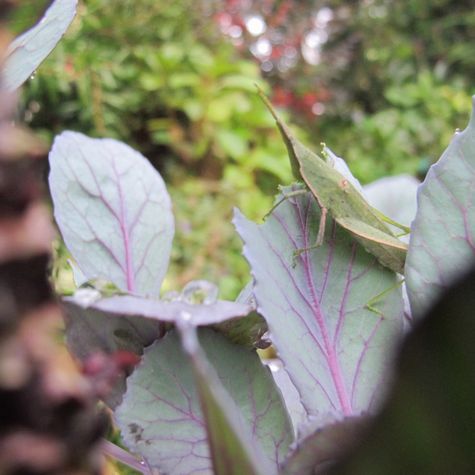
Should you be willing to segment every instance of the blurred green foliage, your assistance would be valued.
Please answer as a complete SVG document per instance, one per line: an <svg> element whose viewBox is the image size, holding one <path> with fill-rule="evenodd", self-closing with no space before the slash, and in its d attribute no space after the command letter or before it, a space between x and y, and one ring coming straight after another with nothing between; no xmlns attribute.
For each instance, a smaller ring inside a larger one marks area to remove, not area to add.
<svg viewBox="0 0 475 475"><path fill-rule="evenodd" d="M26 87L23 98L25 118L34 129L42 131L48 138L67 128L98 136L113 136L141 150L163 174L173 200L177 226L171 271L165 283L166 288L179 288L191 279L204 278L219 283L222 297L235 297L249 277L246 263L240 256L241 244L235 236L231 220L233 206L239 206L247 215L260 219L270 207L277 183L288 183L291 179L286 153L272 119L256 94L255 83L260 81L259 67L252 61L240 58L234 47L218 35L211 20L198 5L187 0L179 0L172 3L153 0L111 2L107 0L88 0L80 6L77 19L59 46Z"/></svg>
<svg viewBox="0 0 475 475"><path fill-rule="evenodd" d="M351 3L337 0L331 2L336 13L329 39L324 47L321 65L316 68L319 85L332 91L324 115L317 118L316 131L339 154L349 160L352 171L365 183L385 175L407 172L423 176L429 165L437 160L447 145L456 128L465 124L471 109L470 94L474 93L475 58L472 53L475 39L475 12L472 1L464 0L457 2L442 0L431 2L412 0L401 2L378 0Z"/></svg>
<svg viewBox="0 0 475 475"><path fill-rule="evenodd" d="M351 2L347 0L273 0L262 2L250 2L246 0L217 0L216 10L223 31L231 31L224 21L230 19L235 27L245 26L250 18L261 18L266 26L254 35L243 28L242 46L252 50L262 64L266 78L274 85L274 102L294 110L294 120L307 129L313 129L312 137L316 146L322 139L349 161L352 169L364 183L385 175L406 172L423 175L429 165L439 157L457 126L465 124L470 110L470 93L474 92L475 57L472 53L475 39L475 13L473 0L439 0L431 2L420 0L391 1L387 0L364 0ZM268 53L256 53L260 41L265 42Z"/></svg>
<svg viewBox="0 0 475 475"><path fill-rule="evenodd" d="M384 92L385 106L373 113L356 112L354 120L344 126L337 123L331 126L338 129L340 133L334 133L326 127L322 134L330 144L334 143L339 152L348 162L354 174L364 182L370 182L382 176L403 173L407 173L423 177L429 166L436 161L448 144L457 126L465 123L469 114L471 102L467 89L457 83L448 86L429 70L425 70L415 76L412 82L391 85Z"/></svg>
<svg viewBox="0 0 475 475"><path fill-rule="evenodd" d="M212 16L221 2L182 0L171 2L155 0L85 0L80 3L78 17L59 46L23 90L23 118L48 138L65 129L78 130L93 136L113 136L139 149L163 174L173 200L177 226L171 269L165 284L166 289L178 289L191 279L206 278L219 284L222 297L233 298L248 278L247 266L240 256L240 244L230 223L233 206L238 206L253 219L260 219L270 207L277 184L292 182L285 149L271 118L255 93L254 83L262 80L258 63L220 34ZM267 79L276 87L296 91L293 97L310 98L308 111L295 115L294 120L311 133L308 139L317 149L323 140L339 155L347 159L353 172L364 184L385 175L405 172L423 176L429 165L439 157L457 126L465 124L470 108L470 93L474 91L475 57L471 54L475 37L475 15L472 1L439 0L435 2L372 0L356 2L333 0L324 4L334 12L318 65L301 64L283 73L274 70ZM294 35L313 29L311 14L323 6L314 0L299 4L299 12L308 7L309 15L289 15L288 22L298 22L294 28L283 22L278 33L285 27ZM24 28L35 12L49 2L25 1L14 22L17 29ZM70 285L70 276L59 273L60 289ZM323 106L315 116L310 112L314 99ZM258 3L251 7L259 13Z"/></svg>

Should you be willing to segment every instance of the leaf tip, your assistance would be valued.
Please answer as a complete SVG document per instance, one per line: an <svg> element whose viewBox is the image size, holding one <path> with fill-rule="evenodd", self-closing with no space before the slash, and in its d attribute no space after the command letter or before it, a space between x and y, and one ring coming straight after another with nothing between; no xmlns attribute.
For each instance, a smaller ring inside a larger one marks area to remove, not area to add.
<svg viewBox="0 0 475 475"><path fill-rule="evenodd" d="M237 207L234 207L233 210L233 214L232 221L233 225L237 228L239 226L239 222L245 217L241 210Z"/></svg>

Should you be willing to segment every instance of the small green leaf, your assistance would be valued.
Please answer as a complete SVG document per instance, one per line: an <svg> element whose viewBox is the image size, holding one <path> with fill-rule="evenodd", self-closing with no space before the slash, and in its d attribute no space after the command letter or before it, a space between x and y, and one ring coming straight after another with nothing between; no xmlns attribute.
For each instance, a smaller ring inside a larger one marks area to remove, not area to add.
<svg viewBox="0 0 475 475"><path fill-rule="evenodd" d="M267 339L263 338L268 329L265 320L256 310L256 302L253 293L253 282L251 281L245 286L237 297L236 302L249 305L252 311L246 316L241 318L235 318L218 323L213 326L216 330L225 335L228 339L234 343L250 347L255 347L263 349L269 347L270 343Z"/></svg>
<svg viewBox="0 0 475 475"><path fill-rule="evenodd" d="M206 114L208 120L218 123L223 123L229 120L232 114L232 110L228 102L228 98L226 97L219 97L212 99L208 105Z"/></svg>
<svg viewBox="0 0 475 475"><path fill-rule="evenodd" d="M252 77L237 75L231 75L226 77L221 81L221 85L223 88L227 88L241 90L252 93L256 92L255 91L256 78Z"/></svg>
<svg viewBox="0 0 475 475"><path fill-rule="evenodd" d="M248 150L248 144L247 140L237 133L227 129L222 129L217 132L216 138L219 144L222 148L226 154L233 158L238 159L246 154Z"/></svg>

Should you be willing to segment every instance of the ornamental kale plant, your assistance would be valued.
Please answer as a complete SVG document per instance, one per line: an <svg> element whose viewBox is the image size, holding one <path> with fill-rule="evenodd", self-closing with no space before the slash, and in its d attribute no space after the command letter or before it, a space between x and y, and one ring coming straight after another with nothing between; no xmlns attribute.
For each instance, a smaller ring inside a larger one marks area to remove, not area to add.
<svg viewBox="0 0 475 475"><path fill-rule="evenodd" d="M187 474L191 473L310 474L323 460L333 460L345 442L349 444L367 418L379 409L392 375L393 354L406 326L417 320L458 273L473 262L475 224L472 207L475 152L475 123L473 115L467 129L457 133L438 163L434 165L418 190L418 208L412 224L405 273L409 306L405 307L400 276L378 262L352 235L328 216L323 244L312 249L318 232L321 212L315 197L308 192L290 197L277 206L262 224L251 222L236 208L233 224L244 242L243 253L251 267L252 281L236 302L220 301L214 284L202 281L191 282L183 290L160 295L161 284L167 269L173 235L173 218L170 201L161 177L142 156L124 144L111 139L92 139L74 132L65 132L56 138L50 154L50 185L56 220L75 262L79 288L73 296L64 298L68 347L85 365L97 353L130 352L142 357L132 374L122 376L103 397L113 410L126 446L143 461L134 465L145 473ZM262 363L255 349L273 343L282 367L275 375ZM332 155L333 166L358 185L338 157ZM283 188L277 200L302 187L296 184ZM443 223L443 232L432 224ZM322 453L314 447L327 447Z"/></svg>
<svg viewBox="0 0 475 475"><path fill-rule="evenodd" d="M235 302L220 300L214 283L193 280L182 289L162 294L161 287L168 267L174 232L172 205L164 181L143 155L115 139L93 139L69 130L56 137L49 156L50 166L49 184L54 206L54 216L70 254L78 290L63 299L68 347L87 369L95 364L99 355L109 362L96 377L105 403L110 407L129 453L109 443L103 450L145 474L192 474L305 475L325 471L354 440L360 437L373 414L379 410L392 380L394 352L405 331L412 326L462 271L474 263L475 221L472 185L475 179L475 112L464 132L457 132L438 163L433 166L417 191L417 211L412 221L403 284L401 275L380 264L380 259L328 214L323 216L314 193L305 192L299 183L283 186L275 202L285 198L262 223L254 223L236 209L233 221L251 271L250 282ZM342 161L327 149L328 165L375 207L383 202L374 197L391 190L386 181L363 190ZM264 364L256 350L273 344L279 360ZM137 363L134 369L118 374L112 363L128 358ZM313 247L323 221L326 227L321 245ZM400 193L413 191L406 184ZM384 209L394 220L399 217Z"/></svg>

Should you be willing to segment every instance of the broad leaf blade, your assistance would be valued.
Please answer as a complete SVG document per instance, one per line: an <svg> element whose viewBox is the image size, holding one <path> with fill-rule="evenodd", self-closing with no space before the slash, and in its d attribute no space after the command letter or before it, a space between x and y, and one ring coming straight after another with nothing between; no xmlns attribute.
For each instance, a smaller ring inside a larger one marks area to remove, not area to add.
<svg viewBox="0 0 475 475"><path fill-rule="evenodd" d="M275 382L281 392L295 432L298 436L300 430L307 422L307 413L302 404L301 401L300 395L291 380L281 361L277 359L264 360L266 364L270 369Z"/></svg>
<svg viewBox="0 0 475 475"><path fill-rule="evenodd" d="M65 132L56 138L49 157L51 169L49 179L50 188L54 204L54 214L66 244L81 270L88 279L99 278L113 282L120 289L142 295L158 295L168 265L174 228L170 199L160 175L143 156L123 143L110 139L92 139L78 133Z"/></svg>
<svg viewBox="0 0 475 475"><path fill-rule="evenodd" d="M125 442L130 449L142 455L151 466L164 473L175 474L193 473L212 474L212 464L206 436L205 424L191 366L182 349L176 332L172 331L145 351L144 358L127 382L127 390L123 401L116 414ZM256 353L240 346L234 345L212 330L202 329L199 334L200 343L209 362L217 373L219 380L240 410L245 426L259 442L270 463L274 466L283 462L288 447L292 438L292 430L280 394L276 389L268 370L261 363Z"/></svg>
<svg viewBox="0 0 475 475"><path fill-rule="evenodd" d="M416 318L421 316L443 289L447 288L457 276L475 262L475 195L474 191L475 175L475 97L474 108L469 124L463 132L456 134L438 162L431 167L418 192L418 210L413 224L406 266L406 277L408 293L413 314Z"/></svg>
<svg viewBox="0 0 475 475"><path fill-rule="evenodd" d="M315 242L320 212L314 199L308 194L282 203L262 226L247 220L238 210L235 215L234 223L244 242L244 254L250 264L255 283L255 295L260 313L266 318L273 341L284 365L301 396L303 404L309 414L324 416L327 412L348 416L374 409L380 399L389 370L393 346L401 334L402 326L403 304L400 290L394 286L397 281L395 274L380 266L374 257L368 254L332 221L328 218L325 244L316 249L305 252L293 263L293 251L306 248ZM367 305L381 292L386 292L379 302L373 304L380 314L368 310Z"/></svg>
<svg viewBox="0 0 475 475"><path fill-rule="evenodd" d="M6 57L1 76L1 87L8 91L13 91L21 86L36 70L51 52L69 27L76 13L77 0L55 0L48 9L43 17L38 24L15 39L9 46Z"/></svg>
<svg viewBox="0 0 475 475"><path fill-rule="evenodd" d="M347 455L346 460L329 473L333 475L356 475L379 474L389 475L412 474L464 474L473 473L475 465L474 436L475 428L475 413L473 406L475 399L475 346L472 339L475 334L475 321L473 313L475 306L475 268L433 304L430 311L409 335L401 348L398 366L392 390L384 407L364 436L360 437L358 446Z"/></svg>
<svg viewBox="0 0 475 475"><path fill-rule="evenodd" d="M277 467L270 464L266 459L258 442L252 439L251 431L243 423L236 404L223 387L216 372L207 360L198 342L196 328L182 321L179 325L183 348L187 354L194 374L194 379L199 397L206 428L208 444L211 457L214 475L240 475L244 473L251 475L264 475L276 473Z"/></svg>
<svg viewBox="0 0 475 475"><path fill-rule="evenodd" d="M141 316L164 322L174 323L181 317L184 312L190 315L191 323L196 326L202 326L220 323L227 320L246 316L251 312L252 308L248 305L230 301L219 300L211 304L192 304L181 301L168 302L159 300L148 299L132 296L115 296L102 299L93 304L93 307L105 312L118 315Z"/></svg>
<svg viewBox="0 0 475 475"><path fill-rule="evenodd" d="M142 354L145 347L154 342L160 336L160 324L151 320L143 318L112 317L100 311L89 308L85 309L71 301L64 300L63 305L65 310L64 315L66 326L66 339L68 348L74 356L83 362L96 353L100 352L111 354L122 350L132 352L138 355ZM111 393L105 399L109 407L114 407L121 401L122 395L125 390L125 375L117 380Z"/></svg>
<svg viewBox="0 0 475 475"><path fill-rule="evenodd" d="M128 295L118 295L110 297L97 299L84 305L79 298L69 297L63 299L71 305L75 305L103 312L113 318L120 316L134 317L138 316L166 323L175 323L185 313L190 315L191 323L196 326L211 326L235 343L250 347L260 347L265 346L262 337L267 329L264 319L254 311L254 307L250 303L219 300L209 304L192 304L182 301L169 301L150 299Z"/></svg>
<svg viewBox="0 0 475 475"><path fill-rule="evenodd" d="M413 220L416 214L417 206L417 190L420 183L417 179L409 175L398 175L379 179L365 186L363 191L369 203L375 208L393 220L406 226L410 227ZM399 233L399 230L390 226L394 232Z"/></svg>

